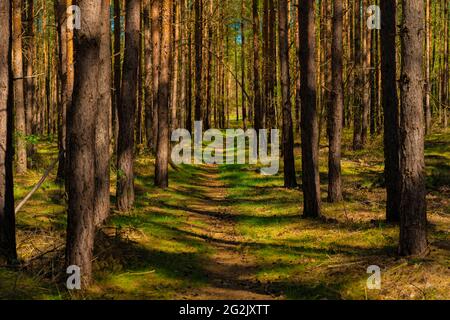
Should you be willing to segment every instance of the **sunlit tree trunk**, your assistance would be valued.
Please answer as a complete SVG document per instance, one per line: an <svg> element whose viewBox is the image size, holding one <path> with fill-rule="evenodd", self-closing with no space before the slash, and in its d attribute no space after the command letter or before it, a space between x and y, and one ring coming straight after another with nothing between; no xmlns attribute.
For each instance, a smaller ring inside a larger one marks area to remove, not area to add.
<svg viewBox="0 0 450 320"><path fill-rule="evenodd" d="M155 185L162 188L167 188L169 183L168 178L169 144L169 110L170 88L170 61L171 49L172 21L171 17L172 5L172 0L163 0L162 12L161 45L161 70L159 82L159 90L158 129L158 136L155 171Z"/></svg>
<svg viewBox="0 0 450 320"><path fill-rule="evenodd" d="M13 0L12 4L13 6L13 60L12 64L14 81L14 94L15 116L15 132L16 146L15 151L17 155L16 172L19 174L25 173L27 169L26 138L26 129L25 114L24 93L23 69L22 42L22 12L23 0Z"/></svg>

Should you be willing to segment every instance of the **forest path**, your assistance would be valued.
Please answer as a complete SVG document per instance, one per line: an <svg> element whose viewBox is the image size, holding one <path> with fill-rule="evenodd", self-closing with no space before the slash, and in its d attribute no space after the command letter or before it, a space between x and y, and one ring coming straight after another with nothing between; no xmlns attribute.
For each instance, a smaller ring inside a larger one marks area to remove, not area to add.
<svg viewBox="0 0 450 320"><path fill-rule="evenodd" d="M257 281L255 274L258 268L254 258L245 249L245 240L236 229L237 225L236 216L233 206L233 202L227 199L227 186L220 178L219 166L203 165L199 176L200 186L204 191L202 197L196 197L189 207L189 211L195 213L197 219L208 226L206 233L203 237L209 244L212 250L211 256L205 260L202 267L208 278L208 285L195 289L189 295L182 295L187 299L231 299L239 300L252 299L274 299L275 297L269 294L263 284Z"/></svg>

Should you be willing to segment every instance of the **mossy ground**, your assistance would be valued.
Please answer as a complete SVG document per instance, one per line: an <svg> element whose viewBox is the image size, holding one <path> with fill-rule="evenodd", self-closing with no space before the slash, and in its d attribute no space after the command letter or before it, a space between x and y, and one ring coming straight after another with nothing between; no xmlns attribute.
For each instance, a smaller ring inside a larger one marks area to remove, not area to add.
<svg viewBox="0 0 450 320"><path fill-rule="evenodd" d="M170 172L170 188L164 191L153 187L154 158L141 154L136 161L136 203L134 212L125 214L112 211L108 224L97 233L94 264L96 284L83 293L68 292L64 286L63 259L66 221L64 188L54 182L55 171L17 216L18 250L23 266L15 270L0 267L0 298L33 299L184 299L432 299L450 299L450 131L434 134L427 138L426 151L430 254L424 258L406 259L397 257L398 227L383 222L385 203L381 138L373 139L365 150L356 152L349 150L350 135L346 132L343 156L344 203L332 204L326 202L326 148L321 148L321 186L324 218L318 221L301 219L302 193L300 189L284 190L282 175L261 176L256 167L250 165L184 166ZM32 163L34 169L15 179L15 197L21 200L37 181L57 152L55 144L41 139ZM368 265L379 265L382 272L382 290L366 290L367 270ZM114 181L112 181L111 198L114 204ZM296 147L297 159L301 150ZM302 164L296 162L298 172ZM300 173L296 179L301 182Z"/></svg>

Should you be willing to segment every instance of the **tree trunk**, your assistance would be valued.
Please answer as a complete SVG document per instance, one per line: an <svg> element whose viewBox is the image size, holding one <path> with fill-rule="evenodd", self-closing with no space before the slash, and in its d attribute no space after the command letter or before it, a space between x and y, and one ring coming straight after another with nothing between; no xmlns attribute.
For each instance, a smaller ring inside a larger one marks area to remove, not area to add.
<svg viewBox="0 0 450 320"><path fill-rule="evenodd" d="M12 0L5 1L0 2L0 34L0 263L4 260L10 264L14 264L17 258L16 247L15 217L14 208L13 173L13 146L12 142L13 130L13 89L11 63L12 53Z"/></svg>
<svg viewBox="0 0 450 320"><path fill-rule="evenodd" d="M301 129L302 151L302 176L304 199L303 217L319 217L321 202L320 196L319 159L319 139L318 121L316 103L316 75L315 52L315 21L314 17L315 9L315 0L306 0L303 5L299 6L299 16L300 38L301 47L300 52L301 94Z"/></svg>
<svg viewBox="0 0 450 320"><path fill-rule="evenodd" d="M240 24L241 40L241 85L242 113L243 127L245 131L247 128L247 114L245 96L245 31L244 26L245 28L244 22L245 4L245 0L241 0L241 20Z"/></svg>
<svg viewBox="0 0 450 320"><path fill-rule="evenodd" d="M258 6L258 0L252 0L252 6L253 28L253 87L254 97L253 101L254 119L254 129L258 130L263 128L262 110L260 82L260 77L259 70L260 66L259 49L259 32L260 28Z"/></svg>
<svg viewBox="0 0 450 320"><path fill-rule="evenodd" d="M66 0L58 0L55 4L56 19L57 23L59 46L58 66L59 74L59 78L61 82L61 93L60 102L58 106L58 151L59 149L58 158L59 156L57 174L56 180L60 182L64 181L65 171L65 164L66 120L67 98L67 53L66 10Z"/></svg>
<svg viewBox="0 0 450 320"><path fill-rule="evenodd" d="M35 57L35 39L34 35L35 31L34 26L34 0L27 0L26 15L26 22L25 35L26 41L25 48L24 52L26 57L24 65L24 70L26 71L25 90L25 109L26 119L26 135L33 135L33 121L34 99L35 83L33 75L33 61ZM29 158L34 152L34 148L32 144L29 144L27 148L27 154Z"/></svg>
<svg viewBox="0 0 450 320"><path fill-rule="evenodd" d="M121 98L118 110L119 114L119 131L117 165L118 170L117 185L117 208L121 211L128 211L132 209L134 202L134 148L135 140L134 133L135 117L137 98L137 82L139 63L140 20L140 0L131 0L126 2L126 19L125 34L125 49L122 76Z"/></svg>
<svg viewBox="0 0 450 320"><path fill-rule="evenodd" d="M362 88L363 92L362 95L363 99L362 104L361 129L361 143L363 148L367 144L369 124L369 115L371 99L371 92L370 79L372 71L371 70L371 29L370 31L364 23L364 28L362 29L363 39L363 49L364 53L363 68L363 84ZM368 0L364 0L363 5L363 9L364 11L368 8L369 4Z"/></svg>
<svg viewBox="0 0 450 320"><path fill-rule="evenodd" d="M203 5L202 0L194 0L195 12L195 116L195 121L202 121L202 78L203 56L203 21L202 17Z"/></svg>
<svg viewBox="0 0 450 320"><path fill-rule="evenodd" d="M355 80L354 87L355 85L353 103L354 117L353 146L353 150L359 150L363 148L362 139L362 98L364 82L362 63L361 32L361 0L357 0L354 6L355 21L354 42L355 51L354 58L354 65Z"/></svg>
<svg viewBox="0 0 450 320"><path fill-rule="evenodd" d="M425 21L426 27L426 57L425 61L426 65L425 68L426 72L425 95L425 120L426 132L427 134L431 133L431 106L430 102L431 88L432 87L431 82L430 76L431 70L431 45L432 35L431 12L431 0L426 0L426 17Z"/></svg>
<svg viewBox="0 0 450 320"><path fill-rule="evenodd" d="M119 132L118 115L118 107L120 103L121 81L121 0L114 0L114 46L113 50L114 58L113 56L114 64L114 76L113 80L114 86L113 104L112 115L112 131L114 143L114 151L118 150L117 149Z"/></svg>
<svg viewBox="0 0 450 320"><path fill-rule="evenodd" d="M153 99L152 103L153 107L153 136L156 142L158 135L158 102L159 104L158 97L159 80L160 66L161 42L161 36L160 32L161 28L161 10L162 0L152 0L151 9L151 21L152 43L152 56L153 78ZM153 146L155 153L157 147L156 143L154 143Z"/></svg>
<svg viewBox="0 0 450 320"><path fill-rule="evenodd" d="M180 40L180 26L181 22L180 17L180 5L177 0L174 4L174 11L175 25L173 26L174 30L173 60L172 85L171 100L171 126L172 130L176 130L179 126L177 122L179 92L178 91L179 74Z"/></svg>
<svg viewBox="0 0 450 320"><path fill-rule="evenodd" d="M98 85L104 80L99 78L101 61L100 57L101 43L101 32L102 2L95 0L84 0L73 3L79 6L83 15L83 23L91 27L76 29L74 41L75 53L75 79L72 105L67 111L67 169L68 213L66 253L66 266L75 265L80 267L83 287L89 285L92 279L92 266L95 231L95 211L97 199L95 180L96 176L95 163L96 133L97 117L100 91Z"/></svg>
<svg viewBox="0 0 450 320"><path fill-rule="evenodd" d="M398 135L399 117L396 74L396 2L389 0L380 0L381 10L383 13L381 20L381 68L382 102L384 114L384 146L385 168L385 181L387 194L386 207L386 220L391 223L399 222L400 188L398 183L399 171L399 139Z"/></svg>
<svg viewBox="0 0 450 320"><path fill-rule="evenodd" d="M289 49L288 28L289 24L288 17L288 5L287 0L279 0L279 48L280 54L281 76L282 109L283 125L283 144L284 166L284 186L287 188L293 188L297 186L295 171L294 146L291 99L289 62Z"/></svg>
<svg viewBox="0 0 450 320"><path fill-rule="evenodd" d="M169 150L169 109L170 87L170 65L172 24L171 21L172 0L163 0L162 12L161 47L161 70L159 82L159 99L158 136L155 171L155 185L162 188L168 188L168 172Z"/></svg>
<svg viewBox="0 0 450 320"><path fill-rule="evenodd" d="M110 12L110 0L103 0L101 11L101 40L99 74L101 81L99 81L99 100L96 118L95 171L95 184L97 201L95 203L95 224L100 225L105 221L109 214L110 206L110 125L112 102L112 81L111 72L112 68L111 53L111 35Z"/></svg>
<svg viewBox="0 0 450 320"><path fill-rule="evenodd" d="M329 146L328 169L328 202L338 202L342 200L341 162L341 145L342 135L343 115L344 101L342 72L343 74L343 0L335 0L333 9L333 30L332 46L331 50L332 78L331 98L329 103L328 124Z"/></svg>
<svg viewBox="0 0 450 320"><path fill-rule="evenodd" d="M424 124L423 101L423 30L424 4L422 0L402 0L402 13L403 17L401 39L402 56L400 86L401 101L400 124L400 171L401 191L400 214L400 238L399 251L400 255L421 255L427 250L427 232L426 199L424 163Z"/></svg>
<svg viewBox="0 0 450 320"><path fill-rule="evenodd" d="M24 174L27 170L26 138L25 106L24 103L24 92L23 69L22 42L22 12L23 0L13 0L12 4L13 6L13 62L12 66L13 70L14 86L15 121L16 152L17 156L16 172L19 174Z"/></svg>

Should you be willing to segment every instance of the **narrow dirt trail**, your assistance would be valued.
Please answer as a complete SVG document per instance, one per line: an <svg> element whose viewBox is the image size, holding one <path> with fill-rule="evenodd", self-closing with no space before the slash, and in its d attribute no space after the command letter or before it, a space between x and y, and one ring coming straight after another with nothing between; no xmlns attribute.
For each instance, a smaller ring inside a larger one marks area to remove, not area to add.
<svg viewBox="0 0 450 320"><path fill-rule="evenodd" d="M182 298L191 299L233 299L237 300L250 299L257 299L264 300L278 298L269 294L262 283L257 282L254 275L258 268L251 256L245 249L245 243L243 238L236 229L237 221L236 222L237 213L233 211L233 203L227 199L227 187L220 179L218 166L206 166L202 166L202 173L199 180L204 191L203 196L195 199L190 206L190 211L198 214L190 219L197 219L208 226L204 239L209 243L213 253L203 265L209 280L207 285Z"/></svg>

